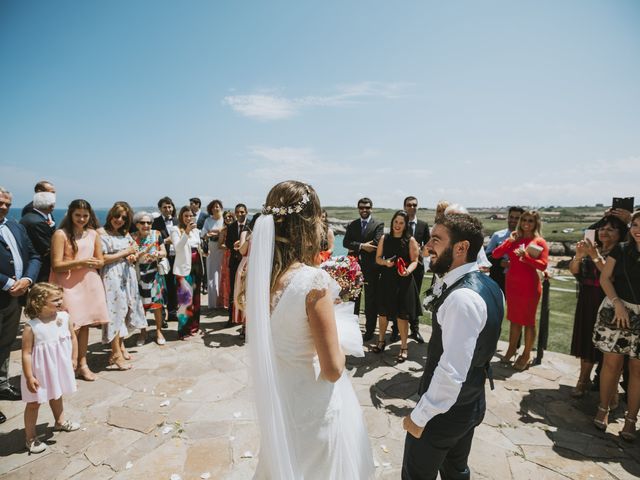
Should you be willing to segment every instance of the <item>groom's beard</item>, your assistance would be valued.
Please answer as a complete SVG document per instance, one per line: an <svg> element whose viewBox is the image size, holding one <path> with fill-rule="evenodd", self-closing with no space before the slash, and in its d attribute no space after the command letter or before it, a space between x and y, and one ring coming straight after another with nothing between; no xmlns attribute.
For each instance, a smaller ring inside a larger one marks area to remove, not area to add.
<svg viewBox="0 0 640 480"><path fill-rule="evenodd" d="M451 245L440 254L438 255L430 262L430 270L435 274L442 275L448 272L453 262L453 251L452 247ZM432 249L428 253L435 253Z"/></svg>

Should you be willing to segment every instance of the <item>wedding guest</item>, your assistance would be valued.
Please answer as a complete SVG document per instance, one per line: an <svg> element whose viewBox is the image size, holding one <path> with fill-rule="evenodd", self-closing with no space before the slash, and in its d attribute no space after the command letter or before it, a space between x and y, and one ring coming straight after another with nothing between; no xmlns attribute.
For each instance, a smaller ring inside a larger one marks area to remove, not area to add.
<svg viewBox="0 0 640 480"><path fill-rule="evenodd" d="M230 285L230 278L229 265L231 250L226 247L226 236L228 231L228 227L235 222L235 217L233 211L226 211L223 213L224 225L221 231L218 243L219 248L224 252L222 263L220 278L220 302L223 308L228 309L229 307Z"/></svg>
<svg viewBox="0 0 640 480"><path fill-rule="evenodd" d="M446 215L435 224L427 248L431 261L431 270L443 276L445 287L431 304L433 329L424 370L419 389L420 400L411 413L403 419L403 427L407 432L403 457L402 480L435 480L439 472L442 479L470 479L468 460L475 429L482 421L486 409L485 386L490 361L495 352L503 314L503 296L497 284L478 270L476 259L483 242L482 225L476 218L463 214Z"/></svg>
<svg viewBox="0 0 640 480"><path fill-rule="evenodd" d="M171 321L177 321L177 286L173 271L176 253L169 234L170 228L178 225L178 221L175 216L176 208L170 197L162 197L158 202L158 208L161 214L153 220L152 229L159 231L162 235L164 244L167 251L170 268L169 272L164 276L166 286L164 303L167 309L167 319ZM163 328L167 328L167 324L163 322Z"/></svg>
<svg viewBox="0 0 640 480"><path fill-rule="evenodd" d="M165 275L160 274L158 267L159 262L167 258L165 246L160 232L151 228L152 222L152 215L144 210L133 215L137 230L133 236L138 248L138 254L137 258L139 274L138 286L144 309L153 313L156 329L156 344L163 345L167 342L162 332L163 324L163 314L165 283ZM138 346L144 345L146 338L146 328L141 330L137 343Z"/></svg>
<svg viewBox="0 0 640 480"><path fill-rule="evenodd" d="M238 267L242 259L242 255L238 251L240 235L246 226L247 210L247 206L241 203L236 205L235 210L236 221L227 227L227 232L225 238L225 245L230 252L229 267L230 290L229 299L229 319L227 323L227 328L233 325L234 308L233 305L235 283L235 279Z"/></svg>
<svg viewBox="0 0 640 480"><path fill-rule="evenodd" d="M91 205L86 200L78 199L70 203L67 212L60 225L60 229L55 232L52 238L52 251L51 255L52 269L50 282L62 286L64 303L76 330L78 342L78 359L76 376L86 381L94 381L96 377L87 364L87 352L89 332L89 326L108 324L109 320L105 297L105 291L97 270L103 267L104 261L100 237L96 231L99 225Z"/></svg>
<svg viewBox="0 0 640 480"><path fill-rule="evenodd" d="M418 202L417 198L413 196L405 197L403 204L404 210L408 213L409 221L409 225L412 235L418 243L420 251L418 259L418 265L413 274L414 279L419 296L420 294L425 270L424 259L422 254L422 250L430 238L430 231L428 223L417 218ZM424 343L424 340L419 330L419 318L411 318L409 322L411 334L408 336L420 343ZM391 341L396 341L398 338L397 333L397 324L393 323ZM420 308L415 312L421 312Z"/></svg>
<svg viewBox="0 0 640 480"><path fill-rule="evenodd" d="M332 229L330 228L328 220L328 214L326 210L322 208L321 218L322 224L322 228L321 249L318 260L320 264L321 263L329 259L333 251L335 242L335 235Z"/></svg>
<svg viewBox="0 0 640 480"><path fill-rule="evenodd" d="M12 202L12 193L0 186L0 400L17 400L21 398L20 391L14 388L9 382L9 359L12 345L16 338L18 333L22 309L21 303L29 288L37 277L41 266L40 257L32 245L24 227L16 222L7 218Z"/></svg>
<svg viewBox="0 0 640 480"><path fill-rule="evenodd" d="M99 230L102 246L104 265L101 271L101 275L106 295L106 301L109 314L109 323L102 326L102 343L110 343L112 352L108 364L116 366L120 370L128 370L132 366L126 362L132 359L124 344L124 340L134 329L146 329L147 323L139 290L135 266L138 255L138 249L136 243L129 233L133 218L133 211L127 202L119 201L114 204L107 214L104 229Z"/></svg>
<svg viewBox="0 0 640 480"><path fill-rule="evenodd" d="M333 287L339 288L326 272L314 266L320 247L320 203L315 191L309 186L297 181L284 181L273 187L267 196L263 213L257 220L252 236L247 279L247 307L250 367L255 394L261 440L260 455L254 478L283 479L371 479L375 472L373 458L361 408L345 369L345 354L339 343L334 305Z"/></svg>
<svg viewBox="0 0 640 480"><path fill-rule="evenodd" d="M436 206L434 222L435 223L439 221L444 217L445 211L450 204L450 202L446 200L440 200Z"/></svg>
<svg viewBox="0 0 640 480"><path fill-rule="evenodd" d="M627 234L627 226L616 217L608 216L598 223L596 243L592 243L589 239L579 241L576 245L576 253L569 265L569 269L576 278L579 290L575 313L571 346L571 355L581 359L579 380L570 394L575 398L581 397L591 388L591 374L594 364L602 361L602 353L594 347L592 338L598 310L605 296L600 285L600 274L604 267L610 252Z"/></svg>
<svg viewBox="0 0 640 480"><path fill-rule="evenodd" d="M377 344L372 350L376 353L381 353L386 347L385 336L389 317L397 319L401 342L400 352L397 358L397 362L404 362L408 357L408 348L407 343L410 318L417 318L419 306L418 294L413 274L418 265L419 249L418 243L411 233L407 212L400 210L395 213L391 220L391 233L383 235L379 241L376 254L376 263L382 267L378 287L379 339Z"/></svg>
<svg viewBox="0 0 640 480"><path fill-rule="evenodd" d="M50 217L55 207L55 194L50 192L39 192L34 194L31 210L24 215L20 220L20 224L24 226L33 246L40 256L42 264L36 282L43 282L48 280L50 274L51 264L51 239L55 229L53 222Z"/></svg>
<svg viewBox="0 0 640 480"><path fill-rule="evenodd" d="M44 282L35 285L29 293L24 313L29 319L25 324L22 336L22 361L23 373L21 379L22 398L26 402L24 415L26 447L29 453L41 453L47 448L46 444L38 440L36 433L37 418L40 404L49 402L54 418L53 431L71 432L79 429L80 425L65 418L62 395L75 392L77 388L74 376L74 368L77 361L77 343L74 329L68 313L63 311L63 293L61 287Z"/></svg>
<svg viewBox="0 0 640 480"><path fill-rule="evenodd" d="M600 378L600 401L594 423L598 429L606 430L608 421L609 403L616 386L625 357L629 357L629 380L627 390L627 409L624 426L619 435L626 441L635 441L637 416L640 406L640 230L640 210L632 214L628 240L613 247L602 270L600 277L601 286L606 296L600 307L593 335L594 344L603 354L603 366Z"/></svg>
<svg viewBox="0 0 640 480"><path fill-rule="evenodd" d="M492 279L498 284L503 292L505 291L505 275L509 265L509 259L508 255L498 259L493 258L492 253L494 249L505 241L516 228L520 217L524 211L522 207L513 206L508 209L507 224L507 228L494 232L485 248L485 253L491 263L489 274Z"/></svg>
<svg viewBox="0 0 640 480"><path fill-rule="evenodd" d="M201 211L201 205L202 203L200 198L196 197L189 198L189 206L194 216L196 223L197 228L200 230L203 228L204 223L208 216L208 214Z"/></svg>
<svg viewBox="0 0 640 480"><path fill-rule="evenodd" d="M353 221L347 226L343 240L343 246L349 251L349 255L357 256L363 275L365 284L364 288L366 325L362 340L367 341L372 340L377 321L377 288L380 269L376 262L376 252L378 243L384 232L384 223L376 220L372 217L372 200L364 196L357 203L360 218ZM355 302L355 314L359 316L360 306L360 296Z"/></svg>
<svg viewBox="0 0 640 480"><path fill-rule="evenodd" d="M509 346L503 358L503 363L508 363L517 351L519 339L523 326L525 330L525 339L523 352L513 365L514 369L521 371L529 368L530 356L536 333L535 326L537 306L541 296L542 288L538 272L543 271L547 268L549 250L547 244L541 235L541 220L538 212L534 210L526 210L520 217L517 227L504 242L493 250L492 256L497 259L509 255L509 269L506 275L506 288L507 318L510 322Z"/></svg>
<svg viewBox="0 0 640 480"><path fill-rule="evenodd" d="M34 193L38 193L45 192L56 194L56 190L54 185L49 181L43 180L36 183L34 189ZM29 202L28 204L24 206L21 213L21 217L24 217L28 213L32 212L34 207L33 202ZM55 227L55 220L52 213L48 213L48 219L51 225Z"/></svg>
<svg viewBox="0 0 640 480"><path fill-rule="evenodd" d="M207 212L209 215L204 222L201 231L201 235L208 245L208 255L206 260L207 282L208 307L211 309L224 307L220 293L220 280L225 252L219 245L220 235L224 225L223 214L223 206L221 201L216 199L211 201L207 206Z"/></svg>
<svg viewBox="0 0 640 480"><path fill-rule="evenodd" d="M196 225L193 213L187 205L180 209L178 216L178 225L170 228L171 242L175 248L176 254L173 270L176 279L178 302L178 339L185 339L198 333L200 321L200 296L203 266L199 250L200 244L200 235Z"/></svg>

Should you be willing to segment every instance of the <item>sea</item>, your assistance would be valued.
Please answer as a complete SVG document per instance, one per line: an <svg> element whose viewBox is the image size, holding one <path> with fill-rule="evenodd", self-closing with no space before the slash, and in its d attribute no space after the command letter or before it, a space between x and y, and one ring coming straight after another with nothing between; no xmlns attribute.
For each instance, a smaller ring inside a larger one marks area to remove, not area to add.
<svg viewBox="0 0 640 480"><path fill-rule="evenodd" d="M343 235L335 235L335 242L333 256L347 255L347 250L342 246L343 239ZM100 225L104 225L109 208L96 208L94 211L98 220ZM20 220L22 207L12 207L8 214L8 218L18 221ZM59 225L66 213L66 209L54 209L53 216L56 220L56 224ZM146 211L157 214L157 207L138 207L133 208L134 212L142 211Z"/></svg>

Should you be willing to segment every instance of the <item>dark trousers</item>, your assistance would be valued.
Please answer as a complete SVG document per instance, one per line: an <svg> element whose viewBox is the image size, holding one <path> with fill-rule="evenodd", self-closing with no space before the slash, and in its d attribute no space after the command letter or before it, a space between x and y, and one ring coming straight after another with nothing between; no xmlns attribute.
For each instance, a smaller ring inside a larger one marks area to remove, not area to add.
<svg viewBox="0 0 640 480"><path fill-rule="evenodd" d="M365 313L366 323L365 330L366 334L373 334L377 324L377 291L379 276L377 269L375 272L368 272L367 274L363 274L365 282L364 288L365 304ZM361 295L356 299L355 304L354 313L359 316L360 310L360 301Z"/></svg>
<svg viewBox="0 0 640 480"><path fill-rule="evenodd" d="M18 334L21 311L21 307L17 297L10 297L7 305L0 309L0 389L7 387L8 377L9 359L12 345Z"/></svg>
<svg viewBox="0 0 640 480"><path fill-rule="evenodd" d="M173 268L175 261L175 256L169 256L168 259L170 264L170 268L169 273L164 276L166 285L165 296L165 302L168 313L169 316L174 317L177 315L178 306L177 303L177 286L174 274L173 273Z"/></svg>
<svg viewBox="0 0 640 480"><path fill-rule="evenodd" d="M406 436L401 480L435 480L439 472L442 480L466 480L470 478L470 471L468 467L468 459L475 429L483 420L486 407L484 396L471 404L452 407L448 412L436 416L428 422L419 440L408 433Z"/></svg>

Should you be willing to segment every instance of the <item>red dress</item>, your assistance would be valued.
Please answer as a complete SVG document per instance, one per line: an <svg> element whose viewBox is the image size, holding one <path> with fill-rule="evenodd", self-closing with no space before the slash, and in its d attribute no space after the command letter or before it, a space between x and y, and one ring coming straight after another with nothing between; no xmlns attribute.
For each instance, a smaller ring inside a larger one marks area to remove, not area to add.
<svg viewBox="0 0 640 480"><path fill-rule="evenodd" d="M507 319L514 323L525 326L534 326L535 324L537 306L541 296L542 289L537 270L543 271L547 268L549 248L542 236L531 239L521 238L515 241L506 240L491 253L496 260L508 254L510 262L506 275L505 290L506 288ZM524 257L519 257L514 253L522 244L525 248L531 243L538 245L543 249L538 258L534 258L525 252Z"/></svg>

